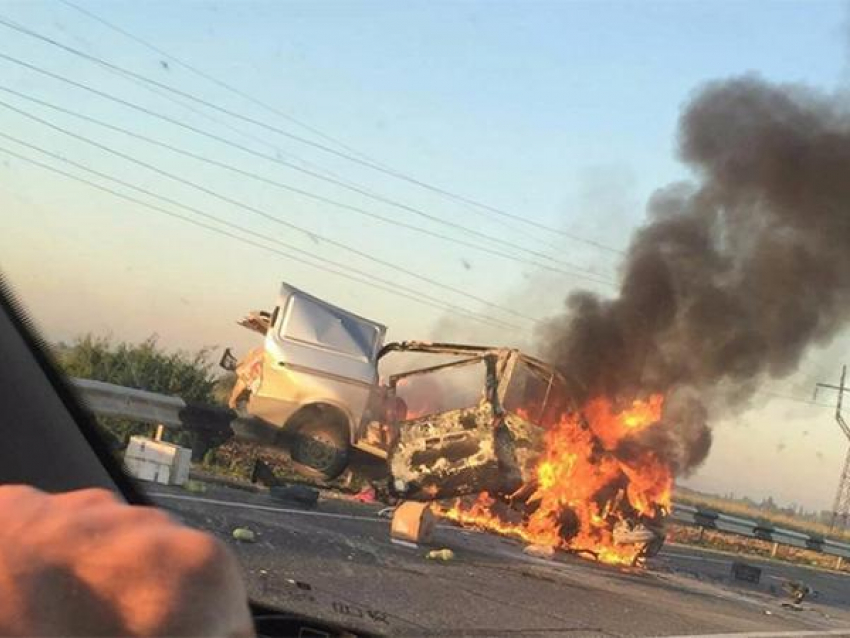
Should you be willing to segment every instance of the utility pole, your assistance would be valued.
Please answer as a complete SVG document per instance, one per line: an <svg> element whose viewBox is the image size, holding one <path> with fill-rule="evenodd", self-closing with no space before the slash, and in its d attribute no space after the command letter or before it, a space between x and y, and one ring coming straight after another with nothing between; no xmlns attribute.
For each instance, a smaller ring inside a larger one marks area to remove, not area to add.
<svg viewBox="0 0 850 638"><path fill-rule="evenodd" d="M850 446L848 450L835 497L830 527L831 532L837 529L846 530L850 514ZM850 442L850 428L843 418L842 412L843 394L847 389L845 385L847 366L843 365L839 385L817 383L815 389L815 398L819 388L837 390L837 399L835 417L836 421L846 437Z"/></svg>

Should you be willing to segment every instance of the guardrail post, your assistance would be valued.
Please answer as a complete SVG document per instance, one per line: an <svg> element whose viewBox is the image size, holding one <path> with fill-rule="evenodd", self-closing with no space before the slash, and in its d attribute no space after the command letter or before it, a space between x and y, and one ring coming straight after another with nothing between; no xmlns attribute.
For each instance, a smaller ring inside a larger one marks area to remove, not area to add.
<svg viewBox="0 0 850 638"><path fill-rule="evenodd" d="M836 570L840 570L842 569L843 561L843 557L838 555L835 567Z"/></svg>
<svg viewBox="0 0 850 638"><path fill-rule="evenodd" d="M773 559L774 558L776 557L779 549L779 544L778 542L774 542L772 546L770 555Z"/></svg>
<svg viewBox="0 0 850 638"><path fill-rule="evenodd" d="M700 526L699 529L699 533L698 537L697 542L702 542L703 540L705 529L704 527Z"/></svg>

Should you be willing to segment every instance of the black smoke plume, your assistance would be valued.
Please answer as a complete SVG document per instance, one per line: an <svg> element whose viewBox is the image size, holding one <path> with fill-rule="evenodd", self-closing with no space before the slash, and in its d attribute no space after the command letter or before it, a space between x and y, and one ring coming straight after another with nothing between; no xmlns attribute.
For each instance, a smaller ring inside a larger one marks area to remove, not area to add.
<svg viewBox="0 0 850 638"><path fill-rule="evenodd" d="M625 400L660 391L668 396L663 422L634 441L623 443L621 455L647 446L670 462L678 474L687 472L703 461L712 442L708 422L712 416L742 407L764 378L780 378L793 372L810 345L828 342L842 328L850 312L850 115L837 99L799 86L778 86L751 76L705 85L684 109L679 126L680 157L694 170L695 182L671 185L656 192L648 203L647 223L634 234L623 266L619 294L610 299L584 292L569 296L564 314L547 322L540 333L540 351L580 385L584 399L600 394Z"/></svg>

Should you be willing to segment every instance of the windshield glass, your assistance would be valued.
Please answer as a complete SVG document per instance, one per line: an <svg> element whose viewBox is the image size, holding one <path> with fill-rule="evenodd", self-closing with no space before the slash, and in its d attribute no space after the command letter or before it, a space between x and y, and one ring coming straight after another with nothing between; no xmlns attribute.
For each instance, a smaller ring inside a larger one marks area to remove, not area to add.
<svg viewBox="0 0 850 638"><path fill-rule="evenodd" d="M337 0L146 2L91 0L5 0L0 7L0 271L34 321L56 364L92 412L115 458L170 517L214 535L236 556L250 596L267 604L383 635L646 636L780 635L850 628L850 487L844 366L850 337L850 127L847 4L833 0L765 2L532 2Z"/></svg>

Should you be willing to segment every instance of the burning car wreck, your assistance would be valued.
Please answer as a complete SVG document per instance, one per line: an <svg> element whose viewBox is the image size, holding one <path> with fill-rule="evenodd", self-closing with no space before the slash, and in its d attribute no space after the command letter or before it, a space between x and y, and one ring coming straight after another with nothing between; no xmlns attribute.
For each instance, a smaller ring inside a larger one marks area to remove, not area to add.
<svg viewBox="0 0 850 638"><path fill-rule="evenodd" d="M616 452L625 440L660 420L662 397L637 400L621 409L600 398L578 407L572 398L581 394L573 381L543 362L514 349L420 342L383 343L384 326L351 314L284 283L276 308L270 313L253 313L240 324L265 335L265 346L251 351L238 365L228 350L221 365L236 372L237 380L229 403L242 415L233 428L239 438L288 449L298 468L321 478L333 478L346 469L354 449L386 460L390 493L401 499L431 501L439 514L458 523L520 538L526 542L591 555L606 562L627 563L657 551L663 542L662 522L670 503L672 473L649 454L623 461ZM432 358L436 363L380 378L378 366L397 353Z"/></svg>
<svg viewBox="0 0 850 638"><path fill-rule="evenodd" d="M647 402L636 401L628 410L614 414L610 404L601 400L588 405L587 415L571 402L575 392L570 381L547 364L513 349L410 342L390 345L384 349L459 356L460 360L389 377L389 395L396 403L394 430L397 437L388 455L392 490L404 498L442 501L438 511L445 517L464 524L518 537L530 543L587 553L607 562L629 563L658 551L663 543L662 521L669 507L672 475L653 459L642 459L642 465L629 468L612 451L627 435L656 423L663 407L659 396Z"/></svg>

